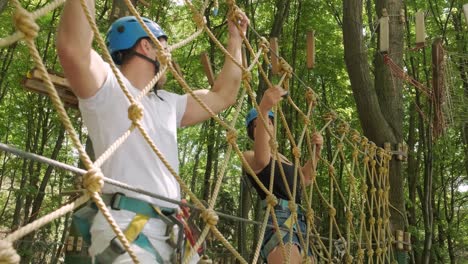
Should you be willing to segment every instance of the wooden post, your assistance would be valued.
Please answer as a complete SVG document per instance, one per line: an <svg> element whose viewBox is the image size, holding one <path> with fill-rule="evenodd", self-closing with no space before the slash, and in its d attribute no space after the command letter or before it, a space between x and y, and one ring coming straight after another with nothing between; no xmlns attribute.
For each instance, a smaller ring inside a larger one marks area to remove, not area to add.
<svg viewBox="0 0 468 264"><path fill-rule="evenodd" d="M67 251L72 251L74 247L74 236L69 236L67 240Z"/></svg>
<svg viewBox="0 0 468 264"><path fill-rule="evenodd" d="M384 53L388 52L389 48L389 17L388 17L386 9L383 9L382 14L383 14L379 21L380 34L379 49L380 52Z"/></svg>
<svg viewBox="0 0 468 264"><path fill-rule="evenodd" d="M203 65L205 73L208 79L210 86L213 86L214 84L214 75L209 58L207 52L203 52L201 55L201 61Z"/></svg>
<svg viewBox="0 0 468 264"><path fill-rule="evenodd" d="M404 249L403 240L404 236L404 232L401 230L396 230L396 245L398 250L402 250Z"/></svg>
<svg viewBox="0 0 468 264"><path fill-rule="evenodd" d="M403 155L403 146L402 148L403 144L402 143L398 143L397 146L398 155L397 158L398 160L402 161L404 160Z"/></svg>
<svg viewBox="0 0 468 264"><path fill-rule="evenodd" d="M443 41L439 38L434 40L432 47L432 62L433 70L432 87L433 85L432 94L432 100L434 112L433 117L433 125L432 123L433 131L433 138L438 138L442 134L445 127L445 121L443 112L442 107L445 102L445 96L443 68L444 53L442 45Z"/></svg>
<svg viewBox="0 0 468 264"><path fill-rule="evenodd" d="M278 43L278 39L276 38L271 38L270 41L271 56L272 72L274 74L278 74L279 72L279 62Z"/></svg>
<svg viewBox="0 0 468 264"><path fill-rule="evenodd" d="M403 157L403 161L407 161L408 155L408 146L405 144L403 144L402 148L402 152L404 153Z"/></svg>
<svg viewBox="0 0 468 264"><path fill-rule="evenodd" d="M412 250L411 243L411 233L407 232L405 232L404 235L404 239L405 243L404 248L405 251L410 251Z"/></svg>
<svg viewBox="0 0 468 264"><path fill-rule="evenodd" d="M416 46L424 46L425 40L425 29L424 12L422 11L417 11L415 17L416 15Z"/></svg>
<svg viewBox="0 0 468 264"><path fill-rule="evenodd" d="M76 251L80 252L82 251L83 243L83 239L80 235L78 238L77 236L77 240Z"/></svg>
<svg viewBox="0 0 468 264"><path fill-rule="evenodd" d="M315 46L314 31L312 30L307 32L307 68L309 69L313 69L315 65Z"/></svg>
<svg viewBox="0 0 468 264"><path fill-rule="evenodd" d="M468 26L468 3L466 4L464 4L463 7L465 18L465 20Z"/></svg>
<svg viewBox="0 0 468 264"><path fill-rule="evenodd" d="M391 147L391 143L387 142L384 143L384 148L387 152L391 152L392 151Z"/></svg>

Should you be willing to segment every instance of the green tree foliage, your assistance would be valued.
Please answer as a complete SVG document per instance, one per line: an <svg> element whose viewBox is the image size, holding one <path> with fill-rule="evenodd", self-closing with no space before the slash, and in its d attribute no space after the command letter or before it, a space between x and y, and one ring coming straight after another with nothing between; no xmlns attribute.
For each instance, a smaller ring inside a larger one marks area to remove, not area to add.
<svg viewBox="0 0 468 264"><path fill-rule="evenodd" d="M407 230L413 236L412 261L420 263L425 240L424 212L421 204L424 197L424 167L432 161L433 177L431 204L434 217L431 258L432 263L461 263L468 255L468 193L466 189L468 182L467 98L468 26L463 17L462 1L418 0L406 2L404 7L406 20L403 65L405 71L427 87L431 87L432 73L430 43L437 37L441 37L447 52L447 64L451 70L447 76L448 91L454 102L448 112L452 114L453 122L449 123L445 134L437 140L429 140L431 105L428 99L411 85L405 84L403 92L404 128L400 132L409 147L409 156L403 170L406 212L401 212L405 217ZM301 109L306 110L305 92L308 85L320 96L320 103L314 111L316 128L324 126L321 116L333 110L357 130L361 130L355 103L344 61L342 0L319 0L262 1L242 0L237 3L250 16L252 28L247 35L256 50L260 36L269 37L280 4L288 4L279 37L280 53L294 69L295 75L291 81L290 96ZM20 42L0 49L0 142L13 145L21 149L77 166L79 161L48 97L24 90L22 81L33 66L27 47ZM67 192L78 188L76 175L0 151L0 238L35 219L54 210L70 199ZM227 150L226 131L214 122L209 121L197 126L179 130L180 174L198 197L209 199ZM20 241L16 245L25 263L57 263L63 249L68 222L68 216L55 221ZM220 70L225 57L214 44L205 36L173 52L172 57L179 65L183 75L192 88L208 88L209 84L200 64L200 53L208 51L215 73ZM197 30L191 13L187 8L172 1L151 1L147 8L140 4L136 7L141 14L157 20L167 32L170 44L177 43ZM246 182L239 158L234 155L229 162L215 210L232 215L239 215L241 183ZM36 44L47 68L58 72L62 71L56 56L54 40L60 10L55 10L39 20L40 31ZM238 235L239 227L237 221L221 218L218 227L237 249L245 242L248 255L257 242L257 225L245 224L246 234L241 240ZM373 1L364 1L363 28L371 66L377 43L376 11ZM207 24L221 42L226 43L226 6L220 0L219 13L216 17L211 12L215 4L211 1L207 10ZM425 48L414 50L414 13L425 9L427 42ZM0 0L0 38L14 33L11 6ZM316 38L316 67L312 70L306 68L306 33L314 29ZM112 1L97 1L97 21L103 36L107 30ZM245 104L236 123L239 147L247 149L251 143L246 135L244 117L252 103ZM294 137L298 138L303 125L288 105L283 104ZM207 243L212 257L225 259L226 249L210 236ZM251 199L247 214L252 221L260 216L256 194L252 192L245 192ZM86 133L77 110L68 108L68 113L85 143ZM281 151L291 160L292 154L283 128L280 125L278 139ZM321 166L316 180L325 192L329 191L327 169ZM179 93L185 92L170 75L165 89ZM20 1L25 8L31 11L43 6L45 1ZM325 134L327 140L323 158L328 159L335 148L334 141ZM324 205L318 204L316 212L326 225L328 216ZM220 114L223 120L230 122L236 113L234 107ZM258 69L253 70L253 84L259 84ZM345 210L337 204L338 220ZM432 150L432 160L426 160L430 145ZM347 179L343 178L340 185L347 186ZM201 7L201 1L193 1L196 6ZM268 76L274 81L278 81L278 76ZM372 76L376 68L370 67ZM305 152L302 159L308 159Z"/></svg>

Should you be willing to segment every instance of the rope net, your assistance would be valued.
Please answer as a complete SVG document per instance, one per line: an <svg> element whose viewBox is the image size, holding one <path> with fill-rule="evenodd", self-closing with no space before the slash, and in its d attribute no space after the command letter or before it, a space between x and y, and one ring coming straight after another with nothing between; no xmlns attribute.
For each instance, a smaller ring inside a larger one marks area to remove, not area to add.
<svg viewBox="0 0 468 264"><path fill-rule="evenodd" d="M285 60L280 58L280 81L272 84L261 63L270 64L269 58L270 48L269 43L263 36L257 44L257 51L245 37L243 41L252 63L235 61L208 27L204 15L208 1L197 7L190 1L185 1L185 5L192 14L194 22L198 29L189 37L165 49L151 33L130 1L125 1L130 13L136 17L159 51L160 71L139 95L134 97L130 94L117 73L118 69L113 63L102 38L84 0L81 3L103 57L110 65L119 82L122 91L131 103L127 113L132 125L104 153L93 162L87 154L44 65L35 43L39 28L34 21L63 4L66 0L56 0L31 13L23 8L18 0L11 0L14 8L14 24L18 30L11 35L0 39L0 47L6 47L20 41L25 43L37 69L48 90L49 96L68 135L85 167L82 184L85 189L80 197L56 210L16 230L0 240L0 263L18 263L20 259L12 244L35 230L72 211L90 199L96 204L135 263L139 262L123 233L109 212L100 195L103 184L113 184L129 190L140 191L124 183L116 182L102 174L100 167L131 134L139 131L157 156L165 165L179 183L182 190L198 210L205 225L194 248L198 248L207 238L209 234L214 237L241 263L258 263L262 238L257 243L250 259L240 253L217 227L219 215L214 209L217 202L228 165L236 155L250 174L255 175L243 156L238 143L238 129L235 125L248 100L258 111L253 84L257 79L262 78L268 86L279 85L288 91L291 78L298 78ZM308 233L298 237L303 248L312 248L316 261L326 263L390 263L394 260L392 248L393 237L389 224L389 184L388 171L391 154L367 140L332 111L320 117L313 115L316 105L321 102L312 89L307 87L305 94L308 106L303 112L289 96L283 103L293 109L303 122L299 125L301 130L296 139L280 104L276 109L276 131L270 131L272 153L279 160L277 136L280 132L288 139L293 155L293 162L296 166L293 192L289 191L290 201L295 201L297 183L302 185L302 205L289 202L294 224L298 222L298 209L300 205L305 213ZM198 102L226 132L227 149L220 167L207 205L202 202L169 164L140 122L144 111L139 102L164 73L171 74L183 90L195 98ZM243 71L241 94L233 112L233 118L229 121L216 115L193 93L193 89L179 73L172 62L170 53L203 36L209 38L229 60L233 60ZM308 157L314 159L315 148L310 141L312 132L327 133L326 145L330 146L329 158L321 157L310 187L306 187L301 177L300 163ZM273 195L268 186L264 186L257 177L257 182L267 195L267 206L262 218L259 237L264 237L268 216L272 216L275 230L280 228L273 209L278 199ZM228 18L236 22L240 10L233 0L225 2L229 9ZM279 236L281 250L289 261L290 250ZM261 75L257 78L252 76L253 70L258 70ZM281 175L287 187L286 175L281 169ZM292 241L293 225L291 225L289 241ZM186 256L182 263L187 263L192 256ZM310 262L309 258L303 256L305 262ZM261 122L268 122L260 115Z"/></svg>

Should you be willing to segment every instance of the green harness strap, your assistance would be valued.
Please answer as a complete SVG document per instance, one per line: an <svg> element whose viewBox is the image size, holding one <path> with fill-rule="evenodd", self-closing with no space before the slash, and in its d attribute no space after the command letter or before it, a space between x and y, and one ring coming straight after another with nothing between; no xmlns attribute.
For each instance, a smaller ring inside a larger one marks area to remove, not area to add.
<svg viewBox="0 0 468 264"><path fill-rule="evenodd" d="M105 204L116 210L126 210L136 213L136 215L126 229L124 233L128 241L144 249L152 254L158 263L163 263L162 257L152 245L147 237L141 232L149 218L159 218L168 224L167 219L172 222L178 220L171 215L175 213L175 209L171 208L160 208L141 200L126 196L120 193L113 194L103 194L102 198ZM74 213L72 219L73 227L83 238L84 244L91 245L91 237L90 230L92 222L98 210L94 203L90 202L87 205L81 208ZM96 263L111 263L119 256L127 252L115 236L110 242L108 247L102 252L96 256ZM70 254L66 255L65 262L67 264L81 263L85 264L92 263L91 257L82 254L80 251L79 254Z"/></svg>

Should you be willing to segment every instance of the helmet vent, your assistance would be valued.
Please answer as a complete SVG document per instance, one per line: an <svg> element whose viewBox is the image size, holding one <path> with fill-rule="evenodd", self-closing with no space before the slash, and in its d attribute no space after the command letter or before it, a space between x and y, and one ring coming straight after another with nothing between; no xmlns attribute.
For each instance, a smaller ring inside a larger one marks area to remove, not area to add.
<svg viewBox="0 0 468 264"><path fill-rule="evenodd" d="M117 30L119 33L123 33L125 31L125 27L123 26L119 26L117 29Z"/></svg>

